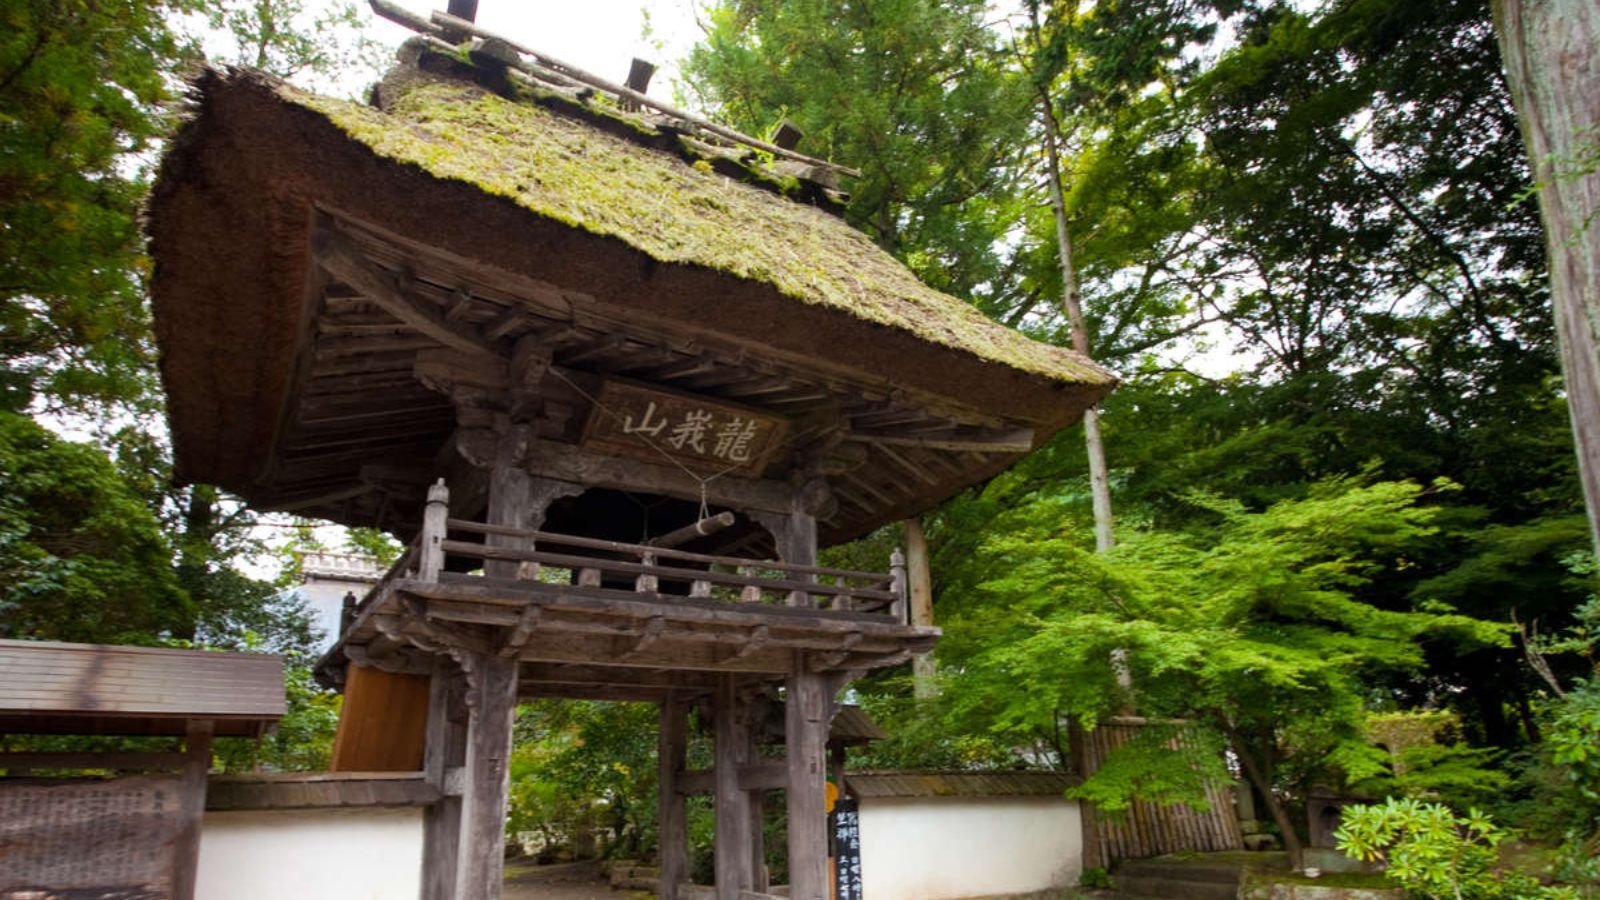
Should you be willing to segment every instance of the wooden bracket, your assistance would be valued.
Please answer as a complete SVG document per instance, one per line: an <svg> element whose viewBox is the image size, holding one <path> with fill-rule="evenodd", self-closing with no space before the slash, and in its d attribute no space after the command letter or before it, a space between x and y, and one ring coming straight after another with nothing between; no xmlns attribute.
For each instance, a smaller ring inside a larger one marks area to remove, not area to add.
<svg viewBox="0 0 1600 900"><path fill-rule="evenodd" d="M659 640L665 630L665 617L657 615L650 618L634 639L630 647L617 656L619 660L625 660L635 656Z"/></svg>
<svg viewBox="0 0 1600 900"><path fill-rule="evenodd" d="M486 337L470 325L450 320L436 308L419 301L404 290L400 277L373 264L344 236L332 227L322 227L313 236L313 250L320 265L328 272L359 292L362 296L411 328L447 346L470 355L500 358Z"/></svg>
<svg viewBox="0 0 1600 900"><path fill-rule="evenodd" d="M809 658L808 663L811 671L820 672L832 669L844 662L849 656L854 647L861 643L863 636L862 632L856 631L846 635L836 650L817 653Z"/></svg>
<svg viewBox="0 0 1600 900"><path fill-rule="evenodd" d="M544 609L542 605L529 602L522 610L515 625L504 637L498 655L504 658L516 657L528 640L541 619Z"/></svg>

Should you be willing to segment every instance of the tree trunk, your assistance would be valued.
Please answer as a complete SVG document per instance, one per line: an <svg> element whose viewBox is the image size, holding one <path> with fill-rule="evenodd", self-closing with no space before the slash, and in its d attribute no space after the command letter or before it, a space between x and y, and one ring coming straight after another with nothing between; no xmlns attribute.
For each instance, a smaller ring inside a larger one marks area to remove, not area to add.
<svg viewBox="0 0 1600 900"><path fill-rule="evenodd" d="M1508 84L1534 174L1546 235L1555 321L1584 493L1595 546L1600 552L1600 5L1593 0L1493 0L1493 11Z"/></svg>
<svg viewBox="0 0 1600 900"><path fill-rule="evenodd" d="M1041 99L1047 167L1053 216L1055 221L1063 286L1061 307L1068 320L1073 348L1088 358L1090 354L1088 332L1081 304L1081 296L1074 260L1074 247L1068 222L1061 182L1060 150L1058 144L1058 124L1047 93L1042 92ZM1097 552L1107 552L1114 544L1113 523L1107 464L1096 408L1092 407L1084 412L1083 422L1090 477Z"/></svg>
<svg viewBox="0 0 1600 900"><path fill-rule="evenodd" d="M1223 729L1247 779L1255 789L1280 833L1293 871L1298 872L1304 869L1303 848L1293 823L1290 819L1286 809L1273 790L1271 763L1258 758L1243 737L1231 724L1224 722Z"/></svg>

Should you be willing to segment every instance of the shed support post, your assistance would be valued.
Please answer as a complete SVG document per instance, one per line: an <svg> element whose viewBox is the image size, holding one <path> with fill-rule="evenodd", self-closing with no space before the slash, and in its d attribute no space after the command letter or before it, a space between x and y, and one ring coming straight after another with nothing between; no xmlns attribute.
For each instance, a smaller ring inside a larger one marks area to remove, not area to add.
<svg viewBox="0 0 1600 900"><path fill-rule="evenodd" d="M214 722L210 720L194 720L187 724L185 747L187 758L182 769L180 805L182 820L175 843L172 900L194 900L199 857L201 830L207 784L206 779L211 763L211 750Z"/></svg>
<svg viewBox="0 0 1600 900"><path fill-rule="evenodd" d="M461 802L461 830L457 861L456 900L499 900L503 877L504 834L509 783L509 761L516 704L518 660L490 654L469 655L469 687L467 704L470 710Z"/></svg>
<svg viewBox="0 0 1600 900"><path fill-rule="evenodd" d="M832 895L828 881L825 781L827 766L825 750L833 699L829 687L835 683L832 677L811 671L804 652L796 651L787 683L786 715L788 860L792 900L827 900Z"/></svg>
<svg viewBox="0 0 1600 900"><path fill-rule="evenodd" d="M686 797L679 791L678 776L687 767L687 703L674 693L661 703L658 737L658 782L659 804L658 837L660 868L659 900L679 900L679 884L689 880Z"/></svg>
<svg viewBox="0 0 1600 900"><path fill-rule="evenodd" d="M458 673L447 657L441 655L435 658L435 668L430 680L429 706L424 757L424 771L427 782L440 790L442 797L424 812L424 846L421 900L453 900L457 876L457 852L460 846L462 801L460 796L446 793L446 774L449 769L462 766L465 761L468 713L462 701Z"/></svg>
<svg viewBox="0 0 1600 900"><path fill-rule="evenodd" d="M738 676L731 674L719 675L714 696L714 756L715 820L714 855L716 900L740 900L742 892L753 890L751 838L750 794L739 785L739 772L749 760L751 743L748 721L740 700Z"/></svg>

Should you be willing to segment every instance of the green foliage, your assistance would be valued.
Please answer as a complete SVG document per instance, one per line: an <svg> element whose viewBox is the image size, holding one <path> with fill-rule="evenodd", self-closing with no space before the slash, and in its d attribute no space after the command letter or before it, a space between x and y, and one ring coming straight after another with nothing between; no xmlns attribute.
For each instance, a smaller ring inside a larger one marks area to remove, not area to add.
<svg viewBox="0 0 1600 900"><path fill-rule="evenodd" d="M310 666L303 660L293 660L285 668L286 713L272 733L258 740L221 738L215 743L214 754L216 761L226 772L268 771L289 772L312 772L327 771L341 705L341 695L324 689L315 682Z"/></svg>
<svg viewBox="0 0 1600 900"><path fill-rule="evenodd" d="M539 701L519 708L511 772L508 833L524 837L524 846L542 854L593 854L600 845L620 856L637 858L642 848L653 846L657 810L655 786L656 707L652 704L579 701Z"/></svg>
<svg viewBox="0 0 1600 900"><path fill-rule="evenodd" d="M801 150L860 168L865 174L852 185L848 219L937 288L963 295L1001 289L1002 262L996 251L1020 211L1011 200L1011 156L1025 130L1027 97L1002 68L997 36L985 27L986 7L980 2L935 3L928 0L874 0L860 4L822 0L765 4L727 0L709 10L707 34L682 67L692 90L724 120L753 133L762 133L783 118L792 121L807 134Z"/></svg>
<svg viewBox="0 0 1600 900"><path fill-rule="evenodd" d="M0 407L20 410L36 397L63 406L80 407L90 401L147 401L152 391L147 316L141 302L142 261L135 214L146 185L128 173L132 156L149 151L165 127L157 106L171 99L169 75L187 55L168 25L169 17L198 8L193 0L150 3L127 0L91 4L64 0L23 0L6 4L0 14L0 223L0 369Z"/></svg>
<svg viewBox="0 0 1600 900"><path fill-rule="evenodd" d="M1436 533L1437 510L1417 502L1448 487L1344 479L1312 485L1300 499L1280 500L1260 512L1212 495L1191 494L1197 524L1186 530L1124 529L1123 541L1111 554L1094 554L1068 497L1037 494L990 521L982 551L967 557L958 578L973 592L945 596L947 640L940 657L960 671L949 681L956 720L1006 736L1052 732L1063 715L1091 725L1131 701L1107 662L1115 650L1124 655L1142 715L1185 717L1200 736L1209 730L1274 789L1302 789L1325 772L1335 750L1359 738L1369 679L1422 669L1424 643L1443 639L1490 644L1505 642L1507 628L1454 614L1385 609L1362 599L1374 581L1416 564L1416 555ZM1113 807L1137 796L1166 801L1194 799L1205 778L1220 776L1203 740L1193 752L1173 751L1156 739L1126 745L1080 790Z"/></svg>
<svg viewBox="0 0 1600 900"><path fill-rule="evenodd" d="M1542 886L1535 878L1514 869L1499 869L1496 849L1509 835L1476 810L1459 817L1445 805L1392 797L1382 804L1346 807L1336 836L1340 850L1360 860L1384 863L1387 875L1416 895L1441 900L1492 900L1496 898L1575 898L1579 895L1571 888Z"/></svg>
<svg viewBox="0 0 1600 900"><path fill-rule="evenodd" d="M149 643L184 626L192 618L192 607L171 566L173 548L164 536L158 520L97 447L61 440L27 418L0 411L0 636L111 643Z"/></svg>

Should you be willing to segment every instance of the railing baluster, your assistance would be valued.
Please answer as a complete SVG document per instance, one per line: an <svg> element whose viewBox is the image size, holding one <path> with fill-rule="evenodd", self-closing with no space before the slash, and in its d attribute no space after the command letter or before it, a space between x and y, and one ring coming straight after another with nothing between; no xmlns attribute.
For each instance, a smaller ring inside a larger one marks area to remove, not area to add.
<svg viewBox="0 0 1600 900"><path fill-rule="evenodd" d="M834 610L848 610L852 608L853 604L853 597L850 593L842 592L833 596L829 607ZM841 575L836 577L835 582L836 586L843 588L849 587L846 577Z"/></svg>
<svg viewBox="0 0 1600 900"><path fill-rule="evenodd" d="M446 536L448 514L449 492L444 479L440 479L428 489L422 532L419 538L419 555L418 576L419 580L430 582L438 581L444 565L444 553L442 544Z"/></svg>
<svg viewBox="0 0 1600 900"><path fill-rule="evenodd" d="M635 582L635 591L642 593L655 593L659 591L659 581L657 576L653 574L639 574ZM642 565L652 567L656 565L657 559L654 553L646 552L641 554L640 561Z"/></svg>
<svg viewBox="0 0 1600 900"><path fill-rule="evenodd" d="M599 568L584 567L579 570L578 579L578 585L588 587L600 587L602 584L602 572Z"/></svg>
<svg viewBox="0 0 1600 900"><path fill-rule="evenodd" d="M895 620L901 624L907 624L907 575L905 555L901 549L897 547L891 555L891 566L892 590L896 596L890 607L890 611Z"/></svg>
<svg viewBox="0 0 1600 900"><path fill-rule="evenodd" d="M743 586L739 598L740 602L749 603L759 603L763 601L763 589L758 585L751 584ZM739 574L749 577L755 577L755 568L747 566L742 566L737 569Z"/></svg>
<svg viewBox="0 0 1600 900"><path fill-rule="evenodd" d="M711 595L711 582L704 580L692 580L689 596L692 598L709 598Z"/></svg>

